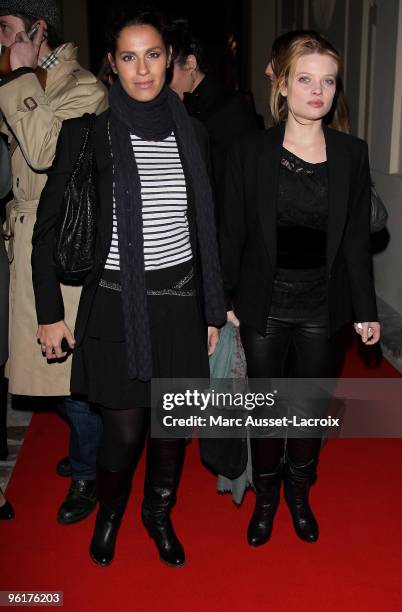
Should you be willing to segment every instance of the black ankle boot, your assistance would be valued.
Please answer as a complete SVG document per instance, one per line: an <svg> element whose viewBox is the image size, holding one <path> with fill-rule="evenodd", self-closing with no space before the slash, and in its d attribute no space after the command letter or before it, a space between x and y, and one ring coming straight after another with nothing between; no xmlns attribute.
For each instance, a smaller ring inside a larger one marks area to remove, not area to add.
<svg viewBox="0 0 402 612"><path fill-rule="evenodd" d="M292 516L295 531L299 538L308 543L313 543L318 540L319 532L318 524L309 504L309 492L316 479L316 460L313 459L307 463L298 465L294 463L287 456L285 467L284 489L285 493L285 498Z"/></svg>
<svg viewBox="0 0 402 612"><path fill-rule="evenodd" d="M96 519L94 532L90 546L90 554L93 561L103 567L110 565L114 557L116 539L127 502L129 496L132 470L116 471L109 471L97 464L97 478L99 501L99 508Z"/></svg>
<svg viewBox="0 0 402 612"><path fill-rule="evenodd" d="M184 440L163 440L151 438L148 443L147 462L147 470L144 488L144 499L142 507L142 521L149 535L154 541L157 547L160 558L163 562L172 567L182 567L185 562L185 555L183 547L177 537L170 516L171 511L176 501L176 493L184 457Z"/></svg>
<svg viewBox="0 0 402 612"><path fill-rule="evenodd" d="M96 486L96 480L72 480L67 495L58 511L57 519L60 524L69 525L82 520L89 516L95 509L97 503Z"/></svg>
<svg viewBox="0 0 402 612"><path fill-rule="evenodd" d="M267 474L259 474L253 470L253 482L256 494L256 499L254 511L249 524L247 532L247 539L250 546L256 547L265 544L271 536L274 518L279 504L281 479L281 472L279 469L273 473Z"/></svg>

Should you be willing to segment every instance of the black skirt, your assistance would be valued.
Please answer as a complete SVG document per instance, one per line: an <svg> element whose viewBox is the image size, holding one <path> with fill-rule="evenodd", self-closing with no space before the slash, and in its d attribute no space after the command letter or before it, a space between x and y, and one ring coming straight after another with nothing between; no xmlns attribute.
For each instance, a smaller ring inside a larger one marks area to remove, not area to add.
<svg viewBox="0 0 402 612"><path fill-rule="evenodd" d="M95 296L84 339L80 347L76 348L73 358L71 392L88 396L89 401L113 409L127 409L151 405L151 383L128 379L125 336L119 272L105 270ZM207 343L207 328L201 316L192 270L192 262L186 262L179 265L146 273L147 295L152 347L153 378L209 378L209 365Z"/></svg>

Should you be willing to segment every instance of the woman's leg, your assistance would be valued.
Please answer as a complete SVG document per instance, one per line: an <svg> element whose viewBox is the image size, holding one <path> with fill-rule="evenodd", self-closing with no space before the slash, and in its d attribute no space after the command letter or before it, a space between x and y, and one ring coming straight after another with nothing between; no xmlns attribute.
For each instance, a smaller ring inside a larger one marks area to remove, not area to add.
<svg viewBox="0 0 402 612"><path fill-rule="evenodd" d="M184 550L176 534L170 517L171 511L176 502L176 495L185 455L185 439L159 439L150 437L148 441L146 473L144 488L144 499L142 509L142 520L151 538L155 541L161 560L173 567L181 567L185 562L185 555Z"/></svg>
<svg viewBox="0 0 402 612"><path fill-rule="evenodd" d="M290 508L296 533L303 540L309 542L315 542L318 538L319 531L318 524L312 512L309 502L309 492L317 477L317 467L321 445L321 437L313 438L288 438L286 445L285 462L285 498ZM292 370L294 376L298 378L334 378L339 376L345 351L342 332L328 340L328 329L326 324L321 322L302 323L295 328L293 337ZM307 405L302 416L312 416L312 406Z"/></svg>
<svg viewBox="0 0 402 612"><path fill-rule="evenodd" d="M100 406L104 426L102 441L98 452L97 467L97 479L99 506L94 532L90 547L90 553L93 560L101 566L108 566L113 560L116 540L121 521L130 493L132 475L142 451L147 424L149 408L136 408L128 410L114 410Z"/></svg>
<svg viewBox="0 0 402 612"><path fill-rule="evenodd" d="M261 545L268 541L272 532L273 522L279 501L282 472L282 464L284 452L284 442L282 438L269 437L251 438L251 445L253 476L253 483L256 493L256 502L253 514L248 527L247 537L249 545L256 546ZM253 329L242 324L240 328L241 338L245 353L249 378L279 378L285 375L289 352L292 328L286 321L270 318L267 329L267 335L263 336Z"/></svg>
<svg viewBox="0 0 402 612"><path fill-rule="evenodd" d="M149 408L135 408L127 410L115 410L103 407L99 407L104 424L103 434L97 457L98 463L110 471L120 471L128 469L134 469L141 453L145 440L145 435L148 427L149 413Z"/></svg>

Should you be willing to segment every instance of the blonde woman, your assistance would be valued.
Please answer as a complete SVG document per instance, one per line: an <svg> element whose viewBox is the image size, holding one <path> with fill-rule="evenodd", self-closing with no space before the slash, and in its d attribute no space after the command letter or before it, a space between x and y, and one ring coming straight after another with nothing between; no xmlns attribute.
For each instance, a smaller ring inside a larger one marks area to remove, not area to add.
<svg viewBox="0 0 402 612"><path fill-rule="evenodd" d="M343 330L351 321L360 322L354 327L366 345L378 343L380 333L371 268L369 218L370 206L370 178L366 143L352 136L327 127L323 121L332 109L342 71L342 58L331 44L320 36L307 34L296 39L276 58L274 88L271 104L276 126L264 132L251 135L236 145L228 162L226 193L221 229L222 263L228 310L233 310L240 321L240 333L245 352L249 377L256 378L293 376L297 378L335 377L339 371L343 355ZM318 524L309 503L309 489L315 481L321 438L291 438L265 437L252 439L253 481L256 493L256 504L248 529L248 543L253 546L263 545L270 537L283 479L286 501L291 512L296 533L305 542L316 542L319 534Z"/></svg>

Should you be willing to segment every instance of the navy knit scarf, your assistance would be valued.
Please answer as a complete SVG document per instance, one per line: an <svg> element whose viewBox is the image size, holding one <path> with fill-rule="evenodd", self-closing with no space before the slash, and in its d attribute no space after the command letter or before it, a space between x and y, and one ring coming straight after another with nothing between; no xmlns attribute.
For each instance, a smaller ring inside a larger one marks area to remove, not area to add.
<svg viewBox="0 0 402 612"><path fill-rule="evenodd" d="M114 170L114 187L118 231L123 310L126 340L129 378L147 381L152 377L152 361L151 338L147 304L143 239L141 186L130 134L134 134L146 140L162 140L174 131L179 150L184 158L183 167L188 170L194 193L195 205L196 232L201 264L205 317L208 325L221 326L226 318L215 228L214 204L208 176L189 116L177 95L165 85L158 97L149 102L136 102L126 92L117 80L110 90L109 99L111 111L110 116L110 130Z"/></svg>

